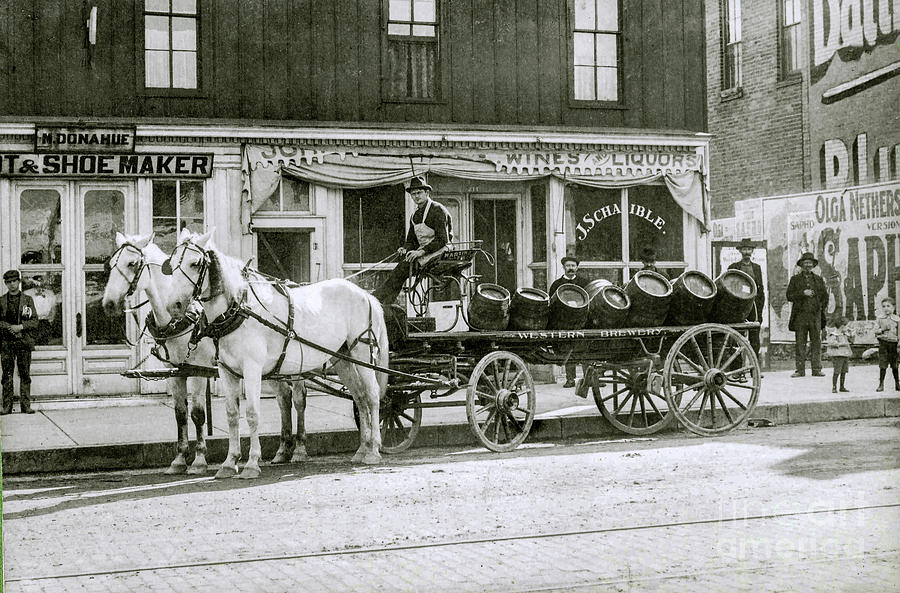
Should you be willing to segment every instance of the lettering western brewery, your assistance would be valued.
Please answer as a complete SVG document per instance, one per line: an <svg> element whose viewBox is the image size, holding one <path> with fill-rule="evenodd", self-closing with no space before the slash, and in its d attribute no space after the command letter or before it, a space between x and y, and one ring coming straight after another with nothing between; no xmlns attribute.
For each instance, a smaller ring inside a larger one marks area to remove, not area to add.
<svg viewBox="0 0 900 593"><path fill-rule="evenodd" d="M37 177L84 176L113 176L136 177L153 176L210 177L212 173L213 154L69 154L47 153L45 154L0 154L0 176L9 177Z"/></svg>

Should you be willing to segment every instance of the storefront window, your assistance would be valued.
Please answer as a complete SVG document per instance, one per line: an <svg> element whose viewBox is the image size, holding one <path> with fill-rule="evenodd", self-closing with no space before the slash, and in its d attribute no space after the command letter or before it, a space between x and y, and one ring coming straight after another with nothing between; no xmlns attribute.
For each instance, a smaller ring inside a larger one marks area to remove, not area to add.
<svg viewBox="0 0 900 593"><path fill-rule="evenodd" d="M189 181L153 180L153 230L155 234L155 241L160 248L167 253L172 251L176 245L178 236L183 228L189 228L192 232L204 233L204 215L203 182L199 181Z"/></svg>
<svg viewBox="0 0 900 593"><path fill-rule="evenodd" d="M604 189L571 185L567 187L565 198L566 219L566 250L568 254L573 254L583 261L609 262L622 260L622 192L617 189Z"/></svg>
<svg viewBox="0 0 900 593"><path fill-rule="evenodd" d="M628 190L629 202L629 250L632 261L636 260L639 252L645 246L655 249L658 262L684 260L683 235L683 211L673 199L667 187L660 185L642 185L633 187Z"/></svg>
<svg viewBox="0 0 900 593"><path fill-rule="evenodd" d="M24 271L22 279L22 291L33 298L39 322L38 332L34 335L37 346L59 346L63 344L62 272L46 271L32 272Z"/></svg>
<svg viewBox="0 0 900 593"><path fill-rule="evenodd" d="M59 193L54 189L23 190L20 200L21 264L61 264L62 260L61 245L61 202Z"/></svg>
<svg viewBox="0 0 900 593"><path fill-rule="evenodd" d="M306 182L282 176L277 190L257 210L257 212L311 212L309 186Z"/></svg>
<svg viewBox="0 0 900 593"><path fill-rule="evenodd" d="M349 275L389 257L405 241L405 199L404 188L401 184L355 190L345 188L343 197L344 270ZM386 271L374 271L354 277L352 281L369 290L374 289L386 273L392 268L394 264L385 264Z"/></svg>
<svg viewBox="0 0 900 593"><path fill-rule="evenodd" d="M683 212L664 185L639 185L626 190L593 188L570 185L566 189L565 199L566 221L566 253L575 255L582 261L581 273L590 279L603 278L620 285L626 278L625 271L630 270L629 276L641 268L640 253L647 247L656 252L657 267L672 279L684 270ZM623 258L625 239L628 243L629 259Z"/></svg>

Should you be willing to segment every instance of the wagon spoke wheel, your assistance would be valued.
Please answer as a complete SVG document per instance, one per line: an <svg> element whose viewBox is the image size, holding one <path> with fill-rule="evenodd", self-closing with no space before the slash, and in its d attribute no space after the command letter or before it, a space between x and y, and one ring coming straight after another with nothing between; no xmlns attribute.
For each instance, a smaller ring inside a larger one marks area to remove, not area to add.
<svg viewBox="0 0 900 593"><path fill-rule="evenodd" d="M420 393L413 394L401 391L393 391L383 397L380 406L379 415L381 430L381 452L389 454L396 454L408 449L414 441L420 429L422 418L421 397ZM357 427L359 427L359 415L355 402L353 406L354 417Z"/></svg>
<svg viewBox="0 0 900 593"><path fill-rule="evenodd" d="M675 341L666 358L663 375L663 388L669 405L678 421L690 431L699 435L714 435L723 434L737 427L749 417L757 402L761 382L759 364L750 344L739 332L727 326L716 324L703 324L689 329Z"/></svg>
<svg viewBox="0 0 900 593"><path fill-rule="evenodd" d="M648 389L648 375L646 367L624 366L608 370L606 374L595 373L592 387L594 400L603 417L617 429L628 434L639 435L652 434L663 429L675 419L662 390L660 376L657 372Z"/></svg>
<svg viewBox="0 0 900 593"><path fill-rule="evenodd" d="M466 407L468 421L474 434L485 447L493 451L502 452L513 450L526 439L533 423L536 407L536 397L532 377L524 362L517 355L504 351L494 351L482 358L473 369L467 391Z"/></svg>

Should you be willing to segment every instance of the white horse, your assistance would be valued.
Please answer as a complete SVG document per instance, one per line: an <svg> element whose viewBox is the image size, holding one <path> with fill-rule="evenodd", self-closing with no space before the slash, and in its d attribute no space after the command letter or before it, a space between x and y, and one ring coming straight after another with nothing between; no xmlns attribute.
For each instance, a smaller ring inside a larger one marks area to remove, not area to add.
<svg viewBox="0 0 900 593"><path fill-rule="evenodd" d="M360 445L352 461L373 464L380 461L379 403L386 387L387 375L364 365L376 364L386 368L388 361L388 343L383 311L377 300L359 287L343 279L333 279L306 286L285 288L288 298L272 283L254 281L250 284L240 262L219 252L210 240L211 232L198 236L185 228L163 272L172 274L170 313L176 317L184 315L193 300L198 297L211 324L228 327L219 340L219 376L225 388L229 429L229 452L216 477L228 477L236 474L240 451L238 416L238 380L243 377L247 402L246 418L250 431L250 453L240 477L253 479L259 475L260 448L258 434L260 383L262 376L272 373L291 376L334 366L343 384L352 395L360 416ZM351 359L345 360L318 348L340 353ZM238 322L236 326L229 323L230 317Z"/></svg>
<svg viewBox="0 0 900 593"><path fill-rule="evenodd" d="M105 312L111 316L119 315L123 311L126 299L135 294L145 293L153 313L147 319L148 329L156 339L157 351L163 362L176 365L186 362L202 366L212 366L214 357L214 345L210 339L200 339L192 353L189 346L195 324L188 322L181 327L173 323L168 311L171 277L160 274L159 269L168 257L153 241L153 236L127 236L117 232L116 239L117 249L108 261L109 275L102 302ZM177 454L164 473L171 474L203 474L207 471L206 448L203 427L206 420L205 395L205 378L192 376L167 378L168 391L173 395L177 432ZM303 381L296 381L292 389L284 381L274 384L282 419L280 446L271 463L298 462L307 458L304 415L306 402L306 389ZM192 394L190 414L196 429L195 457L190 467L185 463L189 450L187 392ZM291 433L291 398L298 413L296 440Z"/></svg>

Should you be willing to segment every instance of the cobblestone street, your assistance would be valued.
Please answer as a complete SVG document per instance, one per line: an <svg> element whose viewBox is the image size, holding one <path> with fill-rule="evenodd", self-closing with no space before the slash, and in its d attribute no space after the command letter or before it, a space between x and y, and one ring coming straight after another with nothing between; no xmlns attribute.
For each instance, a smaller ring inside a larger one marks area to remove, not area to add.
<svg viewBox="0 0 900 593"><path fill-rule="evenodd" d="M316 458L305 466L269 467L260 482L214 481L210 478L174 479L151 473L117 473L5 481L3 507L5 591L538 591L706 591L710 590L797 591L900 591L900 566L897 421L888 419L745 430L715 440L675 435L661 438L533 446L505 455L476 451L428 450L391 458L380 468L352 468L341 458Z"/></svg>

